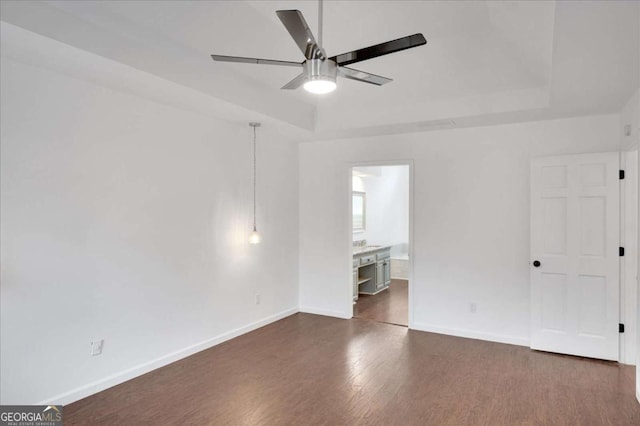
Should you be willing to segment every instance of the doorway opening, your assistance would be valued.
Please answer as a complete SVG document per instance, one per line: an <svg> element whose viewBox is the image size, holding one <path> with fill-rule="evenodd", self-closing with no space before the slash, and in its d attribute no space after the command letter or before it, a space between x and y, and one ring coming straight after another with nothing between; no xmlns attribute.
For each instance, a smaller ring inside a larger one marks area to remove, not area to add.
<svg viewBox="0 0 640 426"><path fill-rule="evenodd" d="M353 317L408 327L410 323L410 271L411 169L410 164L405 164L353 166L351 170L351 226L353 278L352 285Z"/></svg>

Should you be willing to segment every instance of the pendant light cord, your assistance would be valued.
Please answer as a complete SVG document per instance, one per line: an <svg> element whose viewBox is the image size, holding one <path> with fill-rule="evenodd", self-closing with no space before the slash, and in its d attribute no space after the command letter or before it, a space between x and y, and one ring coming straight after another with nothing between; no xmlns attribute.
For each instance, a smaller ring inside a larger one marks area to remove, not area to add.
<svg viewBox="0 0 640 426"><path fill-rule="evenodd" d="M256 231L256 126L253 126L253 230Z"/></svg>

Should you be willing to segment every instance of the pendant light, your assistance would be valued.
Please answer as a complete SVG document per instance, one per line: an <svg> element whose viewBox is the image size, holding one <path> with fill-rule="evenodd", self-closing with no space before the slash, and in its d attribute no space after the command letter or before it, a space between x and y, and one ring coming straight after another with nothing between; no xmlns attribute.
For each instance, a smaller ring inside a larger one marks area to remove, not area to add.
<svg viewBox="0 0 640 426"><path fill-rule="evenodd" d="M249 238L249 243L254 245L261 243L261 237L257 230L256 221L256 128L261 126L261 124L257 122L250 122L249 124L253 129L253 230Z"/></svg>

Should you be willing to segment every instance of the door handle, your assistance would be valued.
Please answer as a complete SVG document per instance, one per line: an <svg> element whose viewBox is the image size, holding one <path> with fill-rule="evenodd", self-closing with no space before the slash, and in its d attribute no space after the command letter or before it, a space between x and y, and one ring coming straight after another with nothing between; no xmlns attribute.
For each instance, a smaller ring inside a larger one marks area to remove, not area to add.
<svg viewBox="0 0 640 426"><path fill-rule="evenodd" d="M541 266L541 262L538 260L534 260L533 262L533 266L537 268Z"/></svg>

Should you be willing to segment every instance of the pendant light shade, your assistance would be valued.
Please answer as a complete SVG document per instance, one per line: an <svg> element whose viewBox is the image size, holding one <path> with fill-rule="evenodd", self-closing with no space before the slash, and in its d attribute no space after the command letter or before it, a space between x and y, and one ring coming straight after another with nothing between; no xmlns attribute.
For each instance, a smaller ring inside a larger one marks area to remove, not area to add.
<svg viewBox="0 0 640 426"><path fill-rule="evenodd" d="M262 124L256 122L252 122L248 124L253 128L253 230L250 235L249 239L249 243L253 245L259 244L261 241L261 237L257 230L256 219L256 128Z"/></svg>
<svg viewBox="0 0 640 426"><path fill-rule="evenodd" d="M249 243L252 244L259 244L261 241L261 237L259 233L258 233L256 229L254 229L250 235L249 239Z"/></svg>

